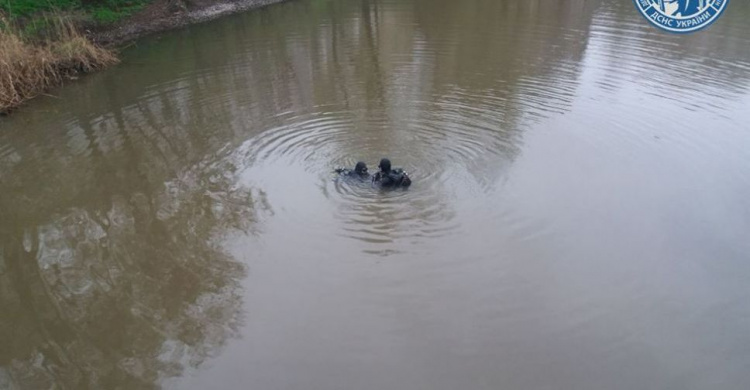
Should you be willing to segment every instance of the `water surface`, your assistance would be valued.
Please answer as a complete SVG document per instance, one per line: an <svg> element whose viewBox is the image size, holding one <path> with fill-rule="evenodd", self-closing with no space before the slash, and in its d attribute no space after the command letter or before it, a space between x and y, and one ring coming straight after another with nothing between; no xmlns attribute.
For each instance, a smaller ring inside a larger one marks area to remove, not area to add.
<svg viewBox="0 0 750 390"><path fill-rule="evenodd" d="M124 64L36 99L0 125L0 389L442 389L675 389L746 389L750 378L750 33L748 4L733 0L724 16L708 30L692 35L669 35L651 27L628 0L381 0L319 0L288 3L143 40L123 52ZM407 191L385 192L336 180L330 170L364 160L373 168L384 155L409 171L415 184Z"/></svg>

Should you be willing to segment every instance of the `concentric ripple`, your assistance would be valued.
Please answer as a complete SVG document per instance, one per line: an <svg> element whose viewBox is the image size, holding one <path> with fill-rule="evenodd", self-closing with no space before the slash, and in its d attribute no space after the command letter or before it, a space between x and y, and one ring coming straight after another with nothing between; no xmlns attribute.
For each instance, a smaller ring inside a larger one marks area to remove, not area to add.
<svg viewBox="0 0 750 390"><path fill-rule="evenodd" d="M428 121L407 124L407 139L390 138L387 134L392 129L384 117L367 120L367 126L356 125L355 118L358 113L338 111L303 115L288 115L280 118L283 124L268 130L245 142L241 148L246 166L274 168L287 167L289 175L307 176L315 181L340 222L337 234L372 244L393 242L397 240L414 240L444 235L458 227L450 197L451 186L463 181L479 188L477 177L482 177L482 172L456 171L445 163L446 156L453 161L463 161L467 167L480 156L493 155L492 151L467 135L466 124L456 123L455 127L442 125L438 130L437 123ZM367 180L359 181L341 177L332 172L335 167L352 167L359 160L366 161L373 173L380 158L389 156L395 164L407 169L415 184L412 188L384 191ZM274 176L261 172L259 176L265 176L267 184L273 188Z"/></svg>

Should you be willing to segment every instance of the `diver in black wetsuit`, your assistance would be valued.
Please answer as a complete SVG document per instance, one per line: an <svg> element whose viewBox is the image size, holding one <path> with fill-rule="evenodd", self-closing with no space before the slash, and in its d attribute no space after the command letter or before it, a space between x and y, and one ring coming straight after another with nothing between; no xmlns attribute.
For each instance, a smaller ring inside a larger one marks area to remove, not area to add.
<svg viewBox="0 0 750 390"><path fill-rule="evenodd" d="M390 160L386 158L381 159L379 166L378 166L381 170L374 175L372 181L378 184L382 187L394 188L401 187L407 187L411 185L411 180L406 172L400 168L392 169Z"/></svg>
<svg viewBox="0 0 750 390"><path fill-rule="evenodd" d="M334 171L342 176L350 178L354 178L363 180L371 178L369 172L368 174L368 169L365 163L361 161L356 164L354 170L350 169L342 168L337 169Z"/></svg>

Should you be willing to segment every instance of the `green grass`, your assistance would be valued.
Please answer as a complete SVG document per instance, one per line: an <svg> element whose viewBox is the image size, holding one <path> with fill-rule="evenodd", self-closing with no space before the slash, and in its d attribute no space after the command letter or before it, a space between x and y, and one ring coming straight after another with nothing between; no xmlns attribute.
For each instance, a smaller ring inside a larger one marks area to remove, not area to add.
<svg viewBox="0 0 750 390"><path fill-rule="evenodd" d="M143 8L151 0L90 0L86 1L82 0L0 0L0 11L14 19L19 18L33 19L35 16L54 11L81 11L92 20L98 23L104 24L113 23L134 13Z"/></svg>
<svg viewBox="0 0 750 390"><path fill-rule="evenodd" d="M119 2L120 4L104 5L88 9L88 13L90 14L94 21L105 24L112 23L128 16L142 9L149 2L145 0L131 0L133 1Z"/></svg>
<svg viewBox="0 0 750 390"><path fill-rule="evenodd" d="M12 17L27 16L42 12L46 12L58 9L69 9L80 8L81 4L81 0L0 0L0 8Z"/></svg>

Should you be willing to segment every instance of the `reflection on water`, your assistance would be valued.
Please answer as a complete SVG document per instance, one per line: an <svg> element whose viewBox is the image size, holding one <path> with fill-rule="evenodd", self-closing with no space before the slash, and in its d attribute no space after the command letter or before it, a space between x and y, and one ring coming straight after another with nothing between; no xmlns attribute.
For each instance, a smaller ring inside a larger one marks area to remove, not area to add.
<svg viewBox="0 0 750 390"><path fill-rule="evenodd" d="M289 3L148 39L126 51L123 65L61 89L0 123L0 388L128 388L438 389L557 388L594 389L738 389L750 380L748 258L750 251L750 134L747 130L750 78L749 5L734 1L720 21L704 32L687 36L664 34L648 25L629 2L613 0L315 1ZM409 171L415 183L408 191L386 192L336 181L330 169L365 159L372 168L383 155Z"/></svg>
<svg viewBox="0 0 750 390"><path fill-rule="evenodd" d="M182 132L185 122L201 122L200 112L183 119L176 119L178 101L164 94L156 99L102 113L72 106L65 119L43 115L10 119L47 130L36 132L13 126L2 135L4 149L0 182L5 190L0 205L0 306L3 316L0 325L0 388L156 388L164 377L174 376L216 354L237 329L241 319L239 282L246 270L221 247L227 233L255 234L258 207L264 209L263 193L238 185L236 159L215 140L196 138ZM38 142L36 137L52 137Z"/></svg>
<svg viewBox="0 0 750 390"><path fill-rule="evenodd" d="M80 206L75 201L62 198L63 204L51 205L56 199L38 199L35 203L41 210L26 208L10 199L1 208L0 278L3 289L0 301L3 318L0 322L2 380L13 388L152 388L163 377L181 374L185 367L194 367L215 353L238 328L240 299L238 281L244 274L243 266L228 256L220 246L221 235L230 230L249 232L254 219L253 196L246 190L234 187L231 163L204 163L189 168L162 184L160 191L145 191L149 183L100 198L99 203ZM93 162L107 164L106 155ZM88 178L84 176L77 184L84 185Z"/></svg>

